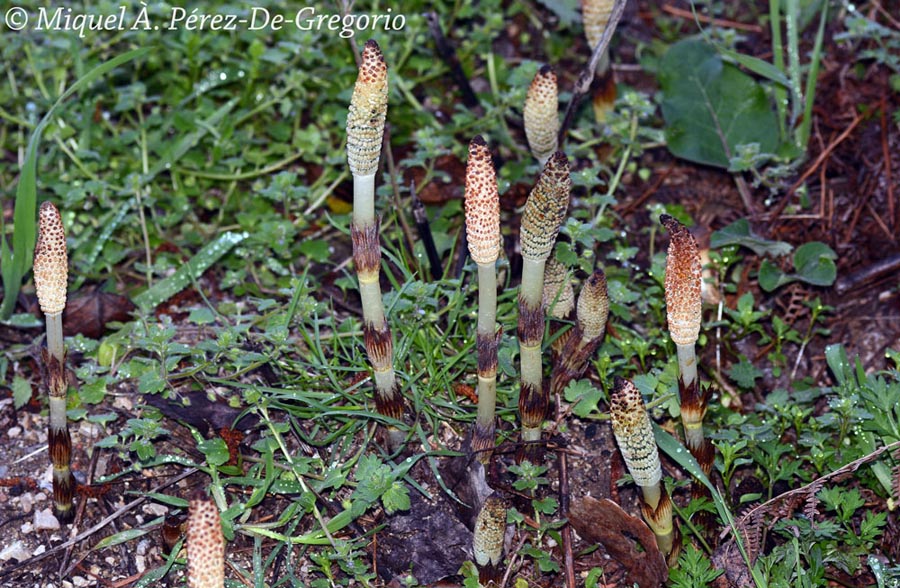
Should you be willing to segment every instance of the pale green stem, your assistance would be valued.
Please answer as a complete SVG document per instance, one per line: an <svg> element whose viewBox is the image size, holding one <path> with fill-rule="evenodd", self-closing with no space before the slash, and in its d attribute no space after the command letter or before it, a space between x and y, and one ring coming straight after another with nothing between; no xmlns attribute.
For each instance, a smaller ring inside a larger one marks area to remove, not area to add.
<svg viewBox="0 0 900 588"><path fill-rule="evenodd" d="M45 314L47 342L48 352L62 365L64 360L64 345L62 325L62 312L52 314Z"/></svg>
<svg viewBox="0 0 900 588"><path fill-rule="evenodd" d="M685 386L689 386L697 380L697 363L694 344L688 345L676 345L678 362L682 381Z"/></svg>
<svg viewBox="0 0 900 588"><path fill-rule="evenodd" d="M546 258L538 260L523 258L523 267L522 282L520 287L521 297L521 303L526 308L533 309L540 308L542 301L544 271ZM527 342L520 340L520 376L522 382L532 384L535 388L540 389L542 382L542 367L541 340L534 342ZM541 427L533 428L523 426L521 435L524 441L539 441L541 436Z"/></svg>
<svg viewBox="0 0 900 588"><path fill-rule="evenodd" d="M359 276L359 288L362 304L363 316L365 321L374 325L377 329L381 329L385 322L382 294L379 281L379 275L376 271L372 276Z"/></svg>
<svg viewBox="0 0 900 588"><path fill-rule="evenodd" d="M496 297L497 279L495 263L489 264L478 264L478 286L479 290L477 334L492 340L496 332ZM495 415L496 395L496 372L485 377L478 376L478 401L477 422L484 427L488 427L492 424Z"/></svg>
<svg viewBox="0 0 900 588"><path fill-rule="evenodd" d="M355 226L360 230L374 223L376 219L375 214L375 174L364 176L353 176L354 186L352 219Z"/></svg>
<svg viewBox="0 0 900 588"><path fill-rule="evenodd" d="M539 307L542 301L544 269L546 262L546 258L538 260L523 258L523 268L521 288L522 298L528 308L534 308Z"/></svg>
<svg viewBox="0 0 900 588"><path fill-rule="evenodd" d="M655 510L660 502L661 492L660 484L657 483L651 486L640 486L643 494L643 498L645 503Z"/></svg>
<svg viewBox="0 0 900 588"><path fill-rule="evenodd" d="M49 429L53 431L67 430L67 416L66 412L67 400L66 396L49 396Z"/></svg>

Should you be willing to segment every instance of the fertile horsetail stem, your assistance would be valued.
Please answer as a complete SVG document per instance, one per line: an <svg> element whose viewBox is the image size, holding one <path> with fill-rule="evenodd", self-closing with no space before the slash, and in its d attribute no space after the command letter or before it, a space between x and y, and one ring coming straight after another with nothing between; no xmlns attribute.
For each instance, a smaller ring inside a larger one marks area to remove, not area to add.
<svg viewBox="0 0 900 588"><path fill-rule="evenodd" d="M671 338L676 345L680 377L681 412L687 445L692 451L700 448L703 443L702 423L707 407L706 398L699 392L695 346L701 326L702 306L701 295L702 267L697 242L686 227L669 215L661 215L660 220L671 235L667 255L665 277L665 294L668 326Z"/></svg>
<svg viewBox="0 0 900 588"><path fill-rule="evenodd" d="M490 151L482 137L477 136L470 141L466 175L465 202L466 231L469 253L478 266L478 321L477 325L478 385L478 410L472 438L472 448L482 463L488 463L494 446L496 389L496 377L498 361L498 332L496 326L497 288L497 275L496 264L501 248L499 196L495 171Z"/></svg>
<svg viewBox="0 0 900 588"><path fill-rule="evenodd" d="M486 587L494 583L499 584L502 573L500 566L503 556L504 538L506 526L506 507L502 499L495 496L490 496L486 500L476 519L473 542L473 555L479 571L479 584Z"/></svg>
<svg viewBox="0 0 900 588"><path fill-rule="evenodd" d="M602 36L609 22L614 5L614 0L582 0L582 12L585 35L589 45L592 50L599 44ZM612 110L616 99L616 90L615 81L612 71L609 67L609 51L606 49L597 67L596 77L600 84L594 93L593 101L595 116L598 122L604 123L608 115Z"/></svg>
<svg viewBox="0 0 900 588"><path fill-rule="evenodd" d="M50 202L43 202L40 208L37 240L34 255L34 281L39 304L45 316L47 341L47 346L42 352L49 398L50 419L48 442L53 470L54 511L60 522L70 522L74 514L73 501L75 482L70 468L71 456L71 439L69 434L66 411L67 397L67 382L65 374L65 351L62 326L62 315L66 305L68 266L68 259L65 232L59 212Z"/></svg>
<svg viewBox="0 0 900 588"><path fill-rule="evenodd" d="M523 112L525 132L530 149L534 157L538 159L541 165L545 165L550 156L558 150L558 136L559 130L557 77L551 66L545 65L538 71L530 85L527 93Z"/></svg>
<svg viewBox="0 0 900 588"><path fill-rule="evenodd" d="M606 277L603 271L598 267L586 281L579 295L576 313L577 319L575 328L566 343L553 369L550 390L551 395L556 396L561 394L570 381L582 377L592 356L604 338L609 311L609 302Z"/></svg>
<svg viewBox="0 0 900 588"><path fill-rule="evenodd" d="M203 497L190 500L189 507L187 538L187 578L189 588L224 588L224 557L225 545L218 508L212 500Z"/></svg>
<svg viewBox="0 0 900 588"><path fill-rule="evenodd" d="M522 427L522 439L527 442L540 440L542 422L549 406L549 389L543 386L541 347L544 328L544 318L542 306L544 269L567 211L571 186L568 160L562 152L556 152L548 160L526 203L521 222L520 241L523 260L523 272L518 301L519 307L518 336L520 349L521 377L519 408Z"/></svg>
<svg viewBox="0 0 900 588"><path fill-rule="evenodd" d="M568 268L560 262L551 254L545 265L542 301L542 305L547 311L550 321L549 331L552 341L551 346L552 356L551 360L555 363L572 333L571 329L555 337L562 327L562 322L570 319L575 309L575 295L570 281Z"/></svg>
<svg viewBox="0 0 900 588"><path fill-rule="evenodd" d="M381 50L375 41L369 40L365 46L347 117L347 156L354 183L353 210L351 228L354 260L358 278L363 314L363 328L366 351L373 370L376 408L380 414L396 420L402 419L403 401L393 367L393 345L391 331L385 317L380 282L381 255L378 219L375 214L375 179L381 152L388 101L387 69ZM388 443L393 448L399 447L404 435L398 428L388 426Z"/></svg>
<svg viewBox="0 0 900 588"><path fill-rule="evenodd" d="M642 515L656 536L658 547L665 556L673 550L674 530L672 518L672 504L661 482L662 473L660 460L650 420L640 393L630 381L616 376L610 399L610 411L614 434L627 467L637 485L641 488L643 498Z"/></svg>

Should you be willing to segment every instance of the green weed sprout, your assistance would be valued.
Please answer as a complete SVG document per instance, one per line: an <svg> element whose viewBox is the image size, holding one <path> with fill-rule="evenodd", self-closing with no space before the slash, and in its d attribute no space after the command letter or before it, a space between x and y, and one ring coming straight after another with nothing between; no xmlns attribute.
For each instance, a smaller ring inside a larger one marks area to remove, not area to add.
<svg viewBox="0 0 900 588"><path fill-rule="evenodd" d="M523 111L525 131L530 150L543 167L552 154L558 150L558 136L559 130L557 77L550 65L544 65L539 70L531 83L527 92Z"/></svg>
<svg viewBox="0 0 900 588"><path fill-rule="evenodd" d="M501 248L499 195L495 171L490 151L482 136L475 136L470 143L466 172L465 215L468 247L470 255L478 266L478 316L476 342L478 361L478 410L472 437L472 447L481 463L485 464L489 462L494 445L495 427L496 379L498 360L498 334L496 322L497 304L497 275L496 264Z"/></svg>
<svg viewBox="0 0 900 588"><path fill-rule="evenodd" d="M591 358L604 337L609 311L609 301L606 278L603 270L598 267L586 281L579 295L576 313L577 321L574 329L554 366L551 378L550 394L555 397L561 394L570 381L583 376Z"/></svg>
<svg viewBox="0 0 900 588"><path fill-rule="evenodd" d="M543 386L541 346L544 328L544 312L542 307L544 270L568 207L571 185L568 158L561 152L555 152L547 162L526 203L521 222L520 241L523 260L523 272L518 301L519 306L518 335L520 351L521 373L520 395L518 405L522 424L521 435L523 441L530 442L540 440L542 422L549 406L549 388Z"/></svg>
<svg viewBox="0 0 900 588"><path fill-rule="evenodd" d="M393 345L391 331L385 317L380 282L381 251L379 233L379 221L375 214L375 179L381 153L388 102L387 68L381 51L375 40L368 40L363 51L362 61L349 108L347 123L347 156L354 183L353 210L351 228L354 261L357 271L364 321L363 330L366 351L373 370L376 408L380 414L395 420L402 419L404 403L393 367ZM403 433L394 426L388 426L388 445L394 450L402 443Z"/></svg>
<svg viewBox="0 0 900 588"><path fill-rule="evenodd" d="M668 558L674 547L675 531L672 518L672 506L670 498L661 483L662 471L657 447L649 416L640 393L636 387L628 380L616 376L610 399L610 409L613 431L626 465L636 484L641 488L643 500L642 513L645 520L655 535L659 549Z"/></svg>
<svg viewBox="0 0 900 588"><path fill-rule="evenodd" d="M585 34L589 45L592 50L597 47L608 24L615 4L615 0L582 0L582 15ZM595 75L600 82L600 87L594 94L593 103L596 120L601 123L605 122L608 115L613 109L617 94L614 77L609 66L609 53L608 48L603 54L598 64Z"/></svg>
<svg viewBox="0 0 900 588"><path fill-rule="evenodd" d="M48 442L53 470L53 491L55 516L63 523L70 522L74 516L73 501L75 481L70 468L71 456L71 438L69 432L66 412L67 396L67 379L65 373L65 350L62 326L62 315L66 305L68 269L68 259L65 232L59 212L51 202L43 202L39 211L38 234L33 260L34 280L39 305L45 316L47 344L42 350L42 357L49 396L49 412L50 418Z"/></svg>
<svg viewBox="0 0 900 588"><path fill-rule="evenodd" d="M187 581L189 588L224 588L224 559L225 545L218 508L211 499L202 496L190 499L187 526Z"/></svg>
<svg viewBox="0 0 900 588"><path fill-rule="evenodd" d="M476 519L473 541L473 551L475 562L479 571L479 585L484 586L499 585L501 574L500 563L502 562L507 513L505 504L501 498L494 496L490 496L486 500Z"/></svg>
<svg viewBox="0 0 900 588"><path fill-rule="evenodd" d="M551 254L545 265L542 303L550 319L549 328L549 334L552 340L551 347L552 356L551 360L555 364L568 339L574 333L571 329L553 338L564 327L564 321L570 320L575 310L575 295L570 281L568 268L560 262Z"/></svg>

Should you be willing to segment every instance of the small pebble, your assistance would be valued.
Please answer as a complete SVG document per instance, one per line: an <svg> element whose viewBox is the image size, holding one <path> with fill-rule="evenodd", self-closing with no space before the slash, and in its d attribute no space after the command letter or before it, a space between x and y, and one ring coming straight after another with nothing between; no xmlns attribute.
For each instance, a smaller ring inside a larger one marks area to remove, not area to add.
<svg viewBox="0 0 900 588"><path fill-rule="evenodd" d="M146 569L145 556L141 555L135 555L135 565L137 572L142 574Z"/></svg>
<svg viewBox="0 0 900 588"><path fill-rule="evenodd" d="M35 530L56 530L60 529L60 523L53 514L51 509L49 509L35 511L34 522L34 526Z"/></svg>
<svg viewBox="0 0 900 588"><path fill-rule="evenodd" d="M19 497L19 503L23 512L27 514L31 512L34 504L34 496L30 493L25 493Z"/></svg>
<svg viewBox="0 0 900 588"><path fill-rule="evenodd" d="M144 506L142 510L147 514L155 516L162 516L166 515L169 511L168 507L164 505L155 503L151 503Z"/></svg>
<svg viewBox="0 0 900 588"><path fill-rule="evenodd" d="M22 431L22 428L17 426L13 426L15 427L10 427L7 432L7 435L11 438L16 438L21 435Z"/></svg>
<svg viewBox="0 0 900 588"><path fill-rule="evenodd" d="M26 549L22 541L17 540L0 551L0 560L5 562L14 559L21 562L31 557L31 553Z"/></svg>
<svg viewBox="0 0 900 588"><path fill-rule="evenodd" d="M75 587L84 587L89 585L89 581L85 578L80 576L72 576L72 582Z"/></svg>
<svg viewBox="0 0 900 588"><path fill-rule="evenodd" d="M47 549L46 545L41 544L34 551L33 556L42 555Z"/></svg>
<svg viewBox="0 0 900 588"><path fill-rule="evenodd" d="M20 532L23 534L29 534L33 532L34 532L34 525L29 521L30 522L25 522L20 528Z"/></svg>

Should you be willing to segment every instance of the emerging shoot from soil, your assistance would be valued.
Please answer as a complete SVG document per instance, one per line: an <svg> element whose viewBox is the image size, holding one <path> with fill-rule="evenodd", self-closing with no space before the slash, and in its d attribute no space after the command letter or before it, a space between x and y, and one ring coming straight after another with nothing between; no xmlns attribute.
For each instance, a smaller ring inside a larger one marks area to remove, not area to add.
<svg viewBox="0 0 900 588"><path fill-rule="evenodd" d="M610 399L610 409L613 431L626 465L636 484L641 488L643 498L642 515L656 536L659 549L667 558L673 549L675 535L672 518L672 504L661 482L662 473L660 460L650 420L640 393L630 381L616 376Z"/></svg>
<svg viewBox="0 0 900 588"><path fill-rule="evenodd" d="M545 265L542 304L547 310L550 320L549 332L551 339L552 360L554 364L573 331L570 329L554 339L553 337L563 328L563 321L570 320L575 309L575 299L574 290L569 279L568 269L551 254Z"/></svg>
<svg viewBox="0 0 900 588"><path fill-rule="evenodd" d="M190 499L189 508L186 549L188 562L187 577L189 588L224 588L224 560L225 544L218 509L213 501L205 497Z"/></svg>
<svg viewBox="0 0 900 588"><path fill-rule="evenodd" d="M603 54L596 70L596 78L599 82L599 87L594 91L593 103L596 120L601 123L605 122L608 115L613 109L617 94L613 73L609 65L609 50L607 49ZM602 36L608 24L615 4L614 0L582 0L582 7L583 23L586 37L589 45L592 50L599 44Z"/></svg>
<svg viewBox="0 0 900 588"><path fill-rule="evenodd" d="M560 395L570 381L583 376L591 358L604 337L609 311L609 302L606 277L603 271L598 267L586 281L579 295L577 306L577 319L576 326L569 337L553 369L550 391L552 396Z"/></svg>
<svg viewBox="0 0 900 588"><path fill-rule="evenodd" d="M562 152L556 152L548 160L527 201L522 216L520 236L523 265L522 279L518 300L519 307L518 336L520 349L521 377L519 408L522 426L521 435L523 441L531 442L540 440L542 423L549 406L549 388L543 386L541 346L544 329L544 317L542 305L544 270L568 207L571 185L568 160Z"/></svg>
<svg viewBox="0 0 900 588"><path fill-rule="evenodd" d="M551 155L558 150L558 136L559 130L557 77L550 65L544 65L538 71L530 85L527 93L523 111L525 132L530 149L535 158L544 166Z"/></svg>
<svg viewBox="0 0 900 588"><path fill-rule="evenodd" d="M387 68L381 51L375 40L368 40L363 51L362 61L349 108L347 123L347 156L354 183L354 192L351 231L353 255L357 273L363 312L365 348L373 370L376 408L380 414L400 421L403 411L403 400L393 367L393 345L391 331L385 317L380 282L381 256L378 219L375 214L375 179L381 152L388 101ZM403 441L403 433L395 427L388 426L388 445L395 450Z"/></svg>
<svg viewBox="0 0 900 588"><path fill-rule="evenodd" d="M50 420L48 441L53 471L54 512L60 522L66 523L71 521L74 515L73 502L75 483L70 467L71 457L71 439L69 434L66 411L67 399L67 379L65 373L65 351L62 326L62 315L66 305L67 290L68 260L65 232L58 210L49 202L45 202L40 206L38 234L34 255L34 281L39 304L45 316L47 344L42 351L46 382L49 393L49 410Z"/></svg>
<svg viewBox="0 0 900 588"><path fill-rule="evenodd" d="M489 496L486 500L476 519L473 541L473 552L475 561L479 571L479 583L483 586L499 585L502 573L500 567L503 557L504 538L507 518L506 507L502 499L495 496Z"/></svg>
<svg viewBox="0 0 900 588"><path fill-rule="evenodd" d="M466 172L465 213L468 247L471 256L478 266L478 312L477 335L478 375L478 410L472 438L472 447L481 463L488 464L494 445L496 390L496 377L498 361L498 333L496 323L497 301L497 277L496 264L501 248L499 196L495 171L490 152L482 137L476 136L469 145L469 155Z"/></svg>

